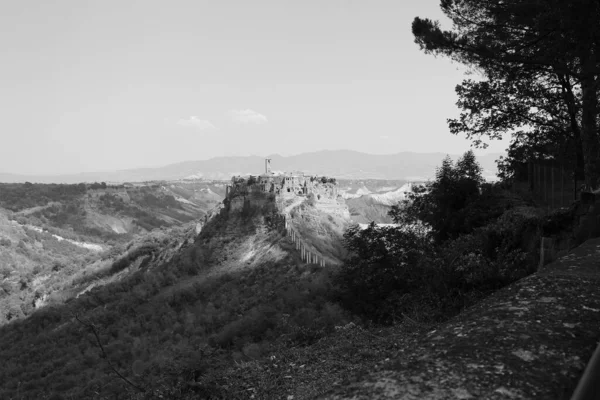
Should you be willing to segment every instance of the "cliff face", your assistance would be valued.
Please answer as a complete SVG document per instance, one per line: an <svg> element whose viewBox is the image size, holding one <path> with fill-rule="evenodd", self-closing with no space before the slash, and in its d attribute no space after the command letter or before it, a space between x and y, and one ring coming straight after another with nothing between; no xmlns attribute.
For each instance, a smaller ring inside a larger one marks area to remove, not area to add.
<svg viewBox="0 0 600 400"><path fill-rule="evenodd" d="M153 231L141 242L126 247L123 254L101 260L78 273L68 285L70 301L49 307L30 318L0 328L0 358L14 361L8 368L0 369L0 398L44 398L44 393L60 393L72 398L110 398L123 395L127 388L111 374L100 374L95 378L99 388L90 386L86 376L106 367L105 360L95 358L98 350L73 315L77 315L96 326L107 353L115 368L130 380L145 386L153 397L182 398L181 378L191 382L200 369L202 380L210 380L235 360L246 365L268 351L275 340L297 336L300 344L307 328L317 321L325 328L345 319L337 307L326 303L326 271L313 264L303 264L291 241L283 234L276 202L269 195L256 193L232 208L224 208L204 225L197 235L197 223L190 224L187 230L177 233L172 230ZM218 398L247 397L247 391L233 392L225 386L214 389L228 394ZM28 371L39 371L47 359L52 373L40 376ZM128 335L136 344L113 339L112 332ZM145 380L140 379L131 366L144 365ZM68 376L73 383L68 386L58 387ZM188 398L207 397L193 392ZM38 335L43 335L45 341L40 344ZM84 350L72 353L72 348Z"/></svg>
<svg viewBox="0 0 600 400"><path fill-rule="evenodd" d="M240 212L244 210L244 207L251 207L255 210L262 210L274 206L276 201L275 195L257 190L251 190L242 195L231 196L223 202L230 213L231 212Z"/></svg>
<svg viewBox="0 0 600 400"><path fill-rule="evenodd" d="M335 179L325 177L307 176L301 173L291 173L281 174L268 173L258 176L248 176L247 178L238 176L232 177L231 184L227 186L226 198L232 198L238 196L244 196L251 193L260 192L272 194L281 197L289 197L314 195L319 199L323 198L336 199L338 195L337 187Z"/></svg>
<svg viewBox="0 0 600 400"><path fill-rule="evenodd" d="M319 210L325 213L345 220L349 222L350 218L351 218L349 209L344 199L340 197L334 199L330 199L326 198L315 202L314 207Z"/></svg>
<svg viewBox="0 0 600 400"><path fill-rule="evenodd" d="M292 247L291 252L300 259L295 262L315 264L323 266L339 264L345 255L345 251L341 243L343 233L350 223L350 213L343 198L337 194L335 183L306 179L303 184L306 194L285 190L288 184L282 184L279 190L271 190L265 185L266 180L262 177L256 180L252 179L249 186L248 181L237 178L232 178L232 185L228 191L220 217L221 223L231 224L234 220L238 227L245 226L243 221L253 218L261 224L268 220L271 228L278 230L282 235L287 236ZM290 180L289 186L300 185L299 180Z"/></svg>

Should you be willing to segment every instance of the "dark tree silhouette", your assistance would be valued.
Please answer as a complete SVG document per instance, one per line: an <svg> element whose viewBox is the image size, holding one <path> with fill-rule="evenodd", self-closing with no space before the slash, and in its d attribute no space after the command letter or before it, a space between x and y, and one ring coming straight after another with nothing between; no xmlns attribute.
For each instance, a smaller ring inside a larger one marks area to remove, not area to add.
<svg viewBox="0 0 600 400"><path fill-rule="evenodd" d="M586 184L590 188L596 188L600 182L600 141L598 137L598 79L600 72L598 54L600 47L600 2L591 0L581 0L566 2L558 0L510 0L501 2L492 0L441 0L441 9L453 22L452 30L442 30L438 22L417 17L413 22L412 29L417 44L427 53L446 56L481 73L485 78L484 82L465 81L457 87L458 103L463 112L458 120L448 120L452 133L464 133L478 145L484 145L481 137L499 138L505 133L515 131L515 140L520 146L543 143L547 138L563 136L564 148L553 151L559 152L570 146L578 164L584 166Z"/></svg>

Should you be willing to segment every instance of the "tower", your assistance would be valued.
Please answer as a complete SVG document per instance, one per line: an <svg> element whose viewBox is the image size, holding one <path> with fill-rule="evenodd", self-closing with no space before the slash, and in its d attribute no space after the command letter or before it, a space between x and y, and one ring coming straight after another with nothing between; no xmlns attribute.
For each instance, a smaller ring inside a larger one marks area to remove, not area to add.
<svg viewBox="0 0 600 400"><path fill-rule="evenodd" d="M270 158L266 158L265 161L265 172L266 174L270 174L271 172L271 160Z"/></svg>

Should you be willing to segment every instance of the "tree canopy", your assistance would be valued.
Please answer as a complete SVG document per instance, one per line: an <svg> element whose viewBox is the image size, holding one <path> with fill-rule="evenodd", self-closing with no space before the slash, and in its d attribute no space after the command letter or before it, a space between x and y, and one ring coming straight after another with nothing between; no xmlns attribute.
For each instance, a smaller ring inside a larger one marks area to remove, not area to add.
<svg viewBox="0 0 600 400"><path fill-rule="evenodd" d="M445 56L465 65L484 76L482 81L464 80L456 89L459 99L457 104L462 111L459 119L448 119L452 134L465 134L478 146L486 146L485 139L498 139L508 133L514 134L509 157L546 158L567 158L576 167L583 167L586 184L591 188L596 188L600 182L600 142L598 134L598 90L600 70L600 60L597 56L600 46L600 2L589 0L562 2L558 0L441 0L441 9L453 23L452 30L443 30L437 21L416 17L412 25L415 41L425 53Z"/></svg>
<svg viewBox="0 0 600 400"><path fill-rule="evenodd" d="M510 206L504 200L501 188L484 182L473 151L468 151L454 163L448 156L437 169L435 179L414 187L405 200L393 207L390 214L396 226L379 226L374 223L363 229L357 226L348 229L343 237L350 254L336 274L334 279L340 303L354 313L375 322L389 323L407 316L429 319L444 318L452 314L484 293L488 293L531 272L530 266L535 264L531 253L523 250L537 248L529 246L533 228L523 218L501 218Z"/></svg>
<svg viewBox="0 0 600 400"><path fill-rule="evenodd" d="M431 229L430 235L439 243L449 239L455 238L459 235L471 232L475 227L480 226L485 222L473 219L473 212L481 198L482 187L484 180L481 174L481 167L477 162L473 151L469 150L462 155L454 164L449 156L443 160L441 166L436 169L436 178L422 186L414 188L408 195L408 199L392 207L390 214L396 223L403 225L414 225L418 223L423 223Z"/></svg>

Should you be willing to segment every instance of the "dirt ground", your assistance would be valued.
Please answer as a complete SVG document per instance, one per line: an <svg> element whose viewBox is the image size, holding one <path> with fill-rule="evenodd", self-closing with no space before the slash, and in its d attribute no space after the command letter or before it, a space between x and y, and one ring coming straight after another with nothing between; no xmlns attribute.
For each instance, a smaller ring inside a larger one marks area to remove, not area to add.
<svg viewBox="0 0 600 400"><path fill-rule="evenodd" d="M546 266L540 271L501 290L447 322L419 337L408 337L381 367L338 386L321 398L332 399L566 399L572 394L583 371L597 344L600 332L600 238L589 240L565 256Z"/></svg>

